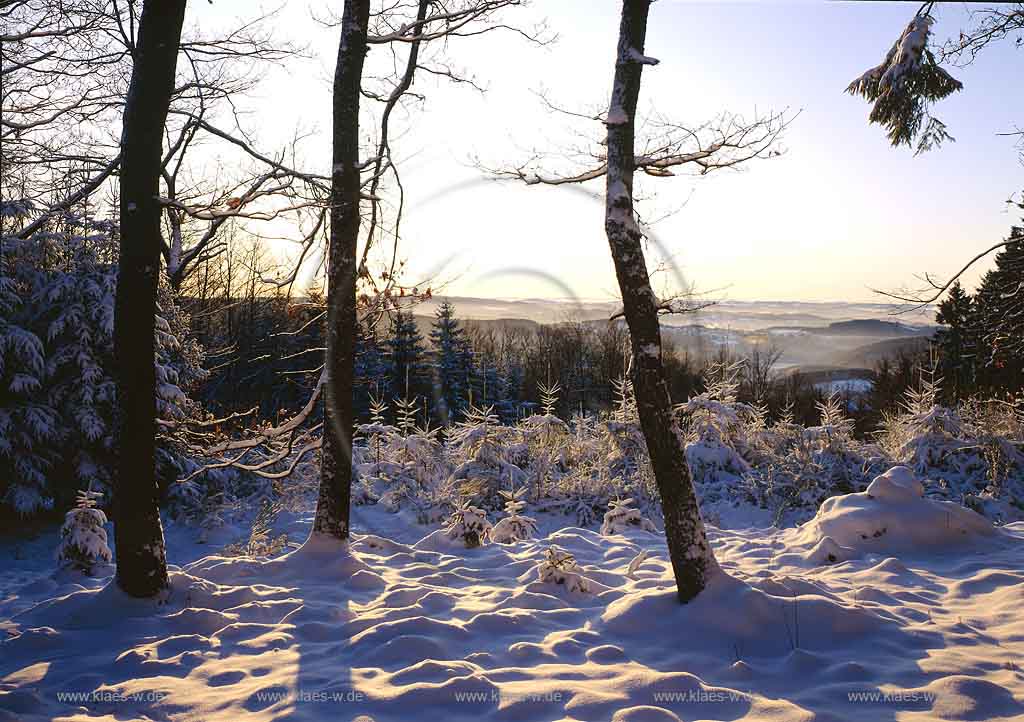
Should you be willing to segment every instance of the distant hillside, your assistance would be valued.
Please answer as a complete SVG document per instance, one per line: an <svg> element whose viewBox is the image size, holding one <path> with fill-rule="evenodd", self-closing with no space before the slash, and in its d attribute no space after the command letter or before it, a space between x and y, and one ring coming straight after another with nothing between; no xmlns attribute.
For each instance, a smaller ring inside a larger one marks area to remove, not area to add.
<svg viewBox="0 0 1024 722"><path fill-rule="evenodd" d="M916 336L930 336L934 331L934 327L924 326L910 326L900 323L875 319L858 319L854 320L830 323L827 327L815 330L820 334L839 336L901 337Z"/></svg>
<svg viewBox="0 0 1024 722"><path fill-rule="evenodd" d="M883 357L892 356L902 351L912 352L924 349L935 330L935 326L917 326L880 318L861 318L833 321L820 326L787 323L749 330L717 327L696 323L691 317L688 324L662 325L664 337L671 342L676 352L699 359L715 356L723 346L739 357L752 353L755 348L773 348L783 352L775 368L782 370L800 370L823 382L841 378L863 378ZM470 303L456 306L457 316L467 328L500 334L511 330L533 332L546 322L518 316L475 317L462 313L463 309L473 310ZM417 308L414 318L421 333L428 340L434 318L425 305ZM586 325L606 326L608 315L597 319L576 319ZM387 321L383 320L381 332L386 334ZM563 318L546 323L565 323ZM490 311L501 310L498 303ZM625 324L620 317L614 323ZM540 303L529 301L518 304ZM517 310L526 310L522 304Z"/></svg>
<svg viewBox="0 0 1024 722"><path fill-rule="evenodd" d="M721 300L694 315L666 316L661 319L663 326L683 326L695 323L711 328L751 332L772 327L810 329L822 329L830 323L872 319L911 327L932 322L935 310L931 308L908 311L899 317L903 324L892 323L893 303L833 302L738 301ZM454 303L457 317L464 319L528 319L542 323L555 323L571 320L578 321L607 320L622 304L613 299L595 299L487 298L437 295L417 309L418 313L429 316L437 305L445 301Z"/></svg>
<svg viewBox="0 0 1024 722"><path fill-rule="evenodd" d="M868 344L849 351L838 358L839 363L852 367L863 367L872 368L884 358L896 356L899 352L915 353L928 349L930 336L912 336L903 338L889 339Z"/></svg>

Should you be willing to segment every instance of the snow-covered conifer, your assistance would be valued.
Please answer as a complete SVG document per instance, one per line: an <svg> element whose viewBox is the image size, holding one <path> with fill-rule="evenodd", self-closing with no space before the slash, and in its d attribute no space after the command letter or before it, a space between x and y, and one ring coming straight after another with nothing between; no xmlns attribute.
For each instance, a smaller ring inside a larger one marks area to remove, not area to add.
<svg viewBox="0 0 1024 722"><path fill-rule="evenodd" d="M523 487L514 491L500 490L500 495L506 500L505 509L507 516L499 520L493 527L491 531L491 540L497 543L511 543L522 540L530 539L537 531L536 519L521 514L526 505L522 498L527 488Z"/></svg>
<svg viewBox="0 0 1024 722"><path fill-rule="evenodd" d="M539 579L541 583L564 585L568 591L586 593L590 591L589 581L578 572L576 559L570 553L551 547L546 550L544 560L537 568Z"/></svg>
<svg viewBox="0 0 1024 722"><path fill-rule="evenodd" d="M387 342L389 353L389 377L388 384L392 400L420 398L420 402L431 397L431 370L423 343L423 338L418 329L415 319L411 313L400 311L393 316L391 334Z"/></svg>
<svg viewBox="0 0 1024 722"><path fill-rule="evenodd" d="M368 324L357 324L354 367L355 383L355 410L358 418L372 417L374 413L373 404L381 401L389 395L389 381L387 360L384 347L374 328L367 328Z"/></svg>
<svg viewBox="0 0 1024 722"><path fill-rule="evenodd" d="M467 548L475 548L490 540L492 526L488 519L485 511L467 503L463 503L457 507L449 519L445 527L446 534L450 539L462 541Z"/></svg>
<svg viewBox="0 0 1024 722"><path fill-rule="evenodd" d="M751 412L750 407L737 401L738 376L741 364L711 363L706 373L706 391L675 407L683 416L688 430L686 452L687 461L695 481L703 485L703 501L713 501L727 493L721 486L736 480L749 470L749 464L743 455L748 449L743 418ZM708 482L717 483L717 488L711 487Z"/></svg>
<svg viewBox="0 0 1024 722"><path fill-rule="evenodd" d="M500 503L499 490L506 486L517 486L525 482L526 474L510 460L510 440L515 433L514 429L500 425L492 407L482 409L471 406L467 411L465 421L461 422L451 431L449 436L457 466L452 472L451 479L458 485L460 496L473 499L490 508L497 508Z"/></svg>
<svg viewBox="0 0 1024 722"><path fill-rule="evenodd" d="M600 531L602 535L618 534L631 529L641 529L646 531L655 532L656 528L650 520L643 517L638 509L633 507L634 499L629 498L620 500L614 500L609 503L609 508L605 514Z"/></svg>
<svg viewBox="0 0 1024 722"><path fill-rule="evenodd" d="M862 96L874 105L868 119L885 127L890 141L895 146L902 144L909 145L916 139L918 152L932 148L951 138L940 120L930 115L929 108L931 104L962 88L962 84L940 67L928 45L934 18L927 13L918 12L906 27L887 54L882 63L868 70L849 84L847 93Z"/></svg>
<svg viewBox="0 0 1024 722"><path fill-rule="evenodd" d="M564 467L566 459L566 442L571 434L568 425L554 414L561 386L556 383L550 385L538 384L543 413L531 415L520 422L519 427L522 431L525 450L529 457L529 467L528 472L534 492L534 500L539 500L543 495L558 467Z"/></svg>
<svg viewBox="0 0 1024 722"><path fill-rule="evenodd" d="M54 219L50 228L23 239L5 239L3 272L0 276L0 500L23 514L73 504L76 488L87 487L106 494L112 477L115 386L113 378L113 323L116 274L113 266L115 225L69 215ZM161 290L161 316L156 322L156 369L159 382L156 401L164 420L182 419L195 408L184 392L188 385L203 377L201 347L188 337L189 321L164 284ZM157 465L164 481L179 475L189 464L186 445L170 433L160 433Z"/></svg>
<svg viewBox="0 0 1024 722"><path fill-rule="evenodd" d="M96 565L112 562L112 554L107 542L107 534L104 526L108 521L103 511L95 507L96 500L102 494L91 491L79 491L76 506L66 513L64 523L61 529L61 539L56 554L57 559L62 565L77 569L87 574L92 574Z"/></svg>
<svg viewBox="0 0 1024 722"><path fill-rule="evenodd" d="M445 301L436 311L431 333L434 358L434 389L437 406L435 412L442 425L448 425L460 417L467 404L474 365L473 351L464 330L455 316L455 307L451 304Z"/></svg>

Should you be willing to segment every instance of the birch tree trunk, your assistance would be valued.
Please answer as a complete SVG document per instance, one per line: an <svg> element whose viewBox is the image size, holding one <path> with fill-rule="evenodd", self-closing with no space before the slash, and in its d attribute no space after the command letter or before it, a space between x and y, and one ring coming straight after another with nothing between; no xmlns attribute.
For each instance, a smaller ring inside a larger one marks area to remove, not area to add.
<svg viewBox="0 0 1024 722"><path fill-rule="evenodd" d="M320 487L313 532L344 540L348 538L352 476L353 392L356 315L356 256L360 225L359 117L361 79L367 45L370 0L345 0L338 54L333 86L333 155L328 263L325 408Z"/></svg>
<svg viewBox="0 0 1024 722"><path fill-rule="evenodd" d="M165 123L172 93L186 0L146 0L142 12L130 86L124 109L121 148L119 272L116 294L114 335L118 414L117 438L118 458L114 503L117 586L133 597L151 597L167 587L166 555L158 505L158 490L155 474L156 395L154 322L161 257L159 184Z"/></svg>
<svg viewBox="0 0 1024 722"><path fill-rule="evenodd" d="M686 603L700 593L718 567L706 536L663 370L658 304L650 285L639 227L634 219L632 195L633 189L635 119L643 65L658 62L643 55L650 0L624 0L622 12L612 95L607 118L607 186L605 227L623 303L624 314L630 331L633 357L633 379L640 421L662 502L667 543L680 601Z"/></svg>

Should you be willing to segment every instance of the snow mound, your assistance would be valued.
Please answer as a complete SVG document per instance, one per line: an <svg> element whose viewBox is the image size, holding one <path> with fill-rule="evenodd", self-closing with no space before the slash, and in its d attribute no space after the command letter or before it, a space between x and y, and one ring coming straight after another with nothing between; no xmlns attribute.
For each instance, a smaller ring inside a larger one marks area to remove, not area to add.
<svg viewBox="0 0 1024 722"><path fill-rule="evenodd" d="M874 479L866 491L829 498L821 506L816 516L800 528L797 534L797 542L813 548L808 558L819 562L844 560L859 552L894 552L960 545L995 535L997 531L988 520L975 512L952 502L934 500L923 497L923 485L908 467L896 466Z"/></svg>
<svg viewBox="0 0 1024 722"><path fill-rule="evenodd" d="M840 545L831 536L825 536L818 541L811 550L804 555L804 559L816 566L841 562L857 556L856 550Z"/></svg>
<svg viewBox="0 0 1024 722"><path fill-rule="evenodd" d="M924 496L924 486L907 466L898 466L890 469L873 480L866 491L868 495L876 498L898 502L918 500Z"/></svg>

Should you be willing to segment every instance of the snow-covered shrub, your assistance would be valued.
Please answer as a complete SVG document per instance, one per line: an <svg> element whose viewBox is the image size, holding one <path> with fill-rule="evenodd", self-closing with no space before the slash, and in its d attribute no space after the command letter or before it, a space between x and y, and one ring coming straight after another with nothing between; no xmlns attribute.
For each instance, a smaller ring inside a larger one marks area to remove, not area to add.
<svg viewBox="0 0 1024 722"><path fill-rule="evenodd" d="M608 417L601 418L577 413L567 427L554 429L549 440L555 447L531 453L525 469L532 480L539 476L538 465L542 466L547 480L530 502L539 510L562 513L571 517L578 527L592 527L598 523L611 500L625 495L639 500L639 508L647 510L657 506L658 498L635 408L628 405ZM536 428L525 423L520 425L527 436Z"/></svg>
<svg viewBox="0 0 1024 722"><path fill-rule="evenodd" d="M544 560L537 568L540 583L564 585L568 591L586 593L590 591L589 581L577 571L577 561L570 553L551 547L546 550Z"/></svg>
<svg viewBox="0 0 1024 722"><path fill-rule="evenodd" d="M394 513L409 506L419 513L436 505L439 481L447 472L444 451L438 437L440 429L426 429L416 426L413 422L415 404L399 403L399 426L385 425L383 418L386 408L375 400L371 406L375 411L370 423L358 425L354 461L358 479L353 488L353 501L358 504L379 503Z"/></svg>
<svg viewBox="0 0 1024 722"><path fill-rule="evenodd" d="M921 461L930 494L988 508L990 499L1003 499L993 517L1009 520L1024 511L1019 487L1023 485L1022 417L1007 403L975 405L952 416L933 411L932 405L900 415L878 444L856 438L841 397L834 395L818 404L821 421L808 429L796 423L791 412L772 422L765 407L737 401L736 365L718 364L709 370L706 390L678 407L688 460L706 518L714 522L795 524L811 518L825 498L863 490L870 479L896 463ZM517 515L560 512L581 527L597 528L615 499L633 498L632 510L641 518L654 519L660 512L660 500L628 382L624 378L616 384L618 398L611 412L602 416L576 414L569 425L554 415L555 390L543 388L544 411L521 420L514 426L502 425L491 409L471 409L463 422L439 433L418 428L412 421L412 403L396 427L385 424L383 411L359 428L354 451L357 480L352 487L355 503L379 503L394 511L411 511L421 523L432 524L446 518L461 501L490 512L508 504L503 491L517 488L517 511L498 521L491 537L497 540L519 538L519 532L508 529ZM938 419L960 418L958 424L935 425ZM996 421L991 409L1006 409Z"/></svg>
<svg viewBox="0 0 1024 722"><path fill-rule="evenodd" d="M241 506L239 500L228 490L215 491L204 489L198 484L193 484L194 492L189 493L188 498L176 503L172 508L172 517L195 528L198 533L196 541L201 544L208 543L213 533L229 526L232 520L237 517ZM180 485L176 484L172 489Z"/></svg>
<svg viewBox="0 0 1024 722"><path fill-rule="evenodd" d="M834 393L824 401L816 404L822 420L818 426L804 430L804 438L812 447L814 460L821 469L822 496L818 501L834 495L859 491L866 487L870 479L866 469L866 456L876 451L858 443L853 438L854 423L846 415L844 406L838 394Z"/></svg>
<svg viewBox="0 0 1024 722"><path fill-rule="evenodd" d="M481 409L470 406L465 413L465 420L454 427L449 434L455 466L450 478L457 490L459 497L471 500L491 509L499 508L501 500L499 489L506 487L518 487L526 481L526 473L509 459L511 442L517 432L514 428L501 425L492 408Z"/></svg>
<svg viewBox="0 0 1024 722"><path fill-rule="evenodd" d="M686 455L688 466L704 500L714 502L733 496L742 476L751 469L743 454L750 448L743 417L751 412L751 407L736 400L740 364L722 363L712 364L706 372L706 390L675 408L681 414L687 442Z"/></svg>
<svg viewBox="0 0 1024 722"><path fill-rule="evenodd" d="M536 501L545 495L553 479L566 464L566 442L570 433L568 425L556 416L550 415L532 415L519 423L524 441L521 447L509 449L509 460L526 467L524 470L529 477L529 485L533 490L533 497Z"/></svg>
<svg viewBox="0 0 1024 722"><path fill-rule="evenodd" d="M357 425L353 450L355 471L358 478L353 484L352 499L355 504L377 503L383 494L387 492L390 480L401 475L403 466L391 458L391 442L402 433L397 427L385 423L387 407L382 399L371 397L370 402L371 417L369 423Z"/></svg>
<svg viewBox="0 0 1024 722"><path fill-rule="evenodd" d="M253 509L258 509L264 498L271 498L276 492L273 480L229 466L211 468L204 465L214 460L203 458L201 449L195 449L183 443L179 437L162 438L158 435L159 446L157 460L158 478L168 483L164 497L164 507L173 519L199 529L199 541L204 544L213 530L241 523L248 523ZM289 489L301 487L294 475Z"/></svg>
<svg viewBox="0 0 1024 722"><path fill-rule="evenodd" d="M525 470L530 478L530 486L534 491L533 500L538 500L545 495L552 479L566 464L566 444L571 433L568 425L554 414L554 410L560 390L560 386L556 383L550 386L539 385L543 413L531 415L520 422L519 426L523 439L523 445L510 448L510 460L526 466Z"/></svg>
<svg viewBox="0 0 1024 722"><path fill-rule="evenodd" d="M605 514L600 530L601 535L619 534L630 529L640 529L653 532L657 530L655 526L649 519L643 517L639 510L633 507L634 499L629 498L610 502L608 510Z"/></svg>
<svg viewBox="0 0 1024 722"><path fill-rule="evenodd" d="M853 422L846 417L843 405L838 395L834 394L817 405L821 418L820 425L804 428L785 418L766 428L759 436L759 448L755 463L745 475L749 500L761 508L770 510L773 524L780 525L786 522L800 522L810 518L822 502L829 497L864 490L872 474L880 471L879 465L888 466L881 450L853 439Z"/></svg>
<svg viewBox="0 0 1024 722"><path fill-rule="evenodd" d="M936 379L931 370L922 369L919 387L908 389L897 413L887 415L884 420L883 444L892 457L910 466L918 475L941 469L950 461L949 457L956 449L964 445L961 440L964 431L957 411L939 405L941 379Z"/></svg>
<svg viewBox="0 0 1024 722"><path fill-rule="evenodd" d="M425 489L444 472L444 462L438 437L441 429L426 429L418 428L411 433L407 433L400 438L392 438L392 444L389 450L395 460L402 464L401 474L406 477L419 489Z"/></svg>
<svg viewBox="0 0 1024 722"><path fill-rule="evenodd" d="M609 500L616 496L616 487L625 488L633 483L632 478L614 474L607 462L612 449L608 439L603 432L603 423L577 415L574 420L573 433L568 439L564 451L565 463L556 468L557 473L553 474L544 498L536 502L539 510L562 513L572 518L578 527L592 527L600 518Z"/></svg>
<svg viewBox="0 0 1024 722"><path fill-rule="evenodd" d="M615 404L612 414L613 420L620 423L628 423L637 422L639 417L635 393L632 380L627 373L617 378L612 380L612 385Z"/></svg>
<svg viewBox="0 0 1024 722"><path fill-rule="evenodd" d="M612 381L615 405L609 417L602 422L599 428L601 442L606 446L604 462L613 476L625 478L631 478L649 463L645 438L640 427L636 401L632 383L628 376L623 376Z"/></svg>
<svg viewBox="0 0 1024 722"><path fill-rule="evenodd" d="M1009 507L1003 513L992 509L983 511L988 515L1008 521L1024 517L1024 397L1008 401L997 399L987 401L969 400L961 404L958 414L973 441L972 445L957 450L957 453L976 458L981 457L983 463L980 467L985 479L986 485L980 495L982 507L990 501L1001 500L1002 504Z"/></svg>
<svg viewBox="0 0 1024 722"><path fill-rule="evenodd" d="M437 437L438 430L418 429L410 434L391 434L388 440L388 459L383 470L378 464L376 479L371 481L379 495L378 503L395 512L407 506L419 509L432 500L435 483L441 472L441 465L438 458L439 448Z"/></svg>
<svg viewBox="0 0 1024 722"><path fill-rule="evenodd" d="M475 548L488 541L489 541L492 527L484 510L467 504L458 505L445 526L445 532L450 539L462 541L467 548Z"/></svg>
<svg viewBox="0 0 1024 722"><path fill-rule="evenodd" d="M61 529L61 539L55 556L63 566L70 567L91 575L97 565L111 563L112 554L108 544L106 529L107 518L103 511L95 507L95 503L100 494L90 491L79 491L76 506L66 513L64 523Z"/></svg>
<svg viewBox="0 0 1024 722"><path fill-rule="evenodd" d="M941 380L926 370L918 388L908 390L900 412L885 416L882 443L894 460L907 465L925 481L926 494L930 497L949 500L966 505L990 518L1006 522L1024 518L1024 434L1021 429L1019 402L967 400L955 409L938 404Z"/></svg>
<svg viewBox="0 0 1024 722"><path fill-rule="evenodd" d="M503 490L499 492L505 500L505 509L507 516L501 519L493 526L490 536L492 541L498 543L511 543L532 538L537 530L536 519L521 514L525 506L522 497L525 491L525 487L512 492Z"/></svg>
<svg viewBox="0 0 1024 722"><path fill-rule="evenodd" d="M417 523L427 526L431 526L444 521L453 513L454 506L449 496L445 496L441 490L427 497L419 497L413 501L412 508L415 514Z"/></svg>
<svg viewBox="0 0 1024 722"><path fill-rule="evenodd" d="M564 496L566 501L562 504L565 513L574 518L576 526L587 528L593 526L597 521L601 509L604 505L602 500L608 496L610 485L601 483L599 479L585 479L576 477L574 482L567 484L567 492Z"/></svg>
<svg viewBox="0 0 1024 722"><path fill-rule="evenodd" d="M628 478L634 475L649 462L647 451L646 442L638 421L617 421L609 418L600 425L601 440L605 447L604 462L612 475L623 478Z"/></svg>

